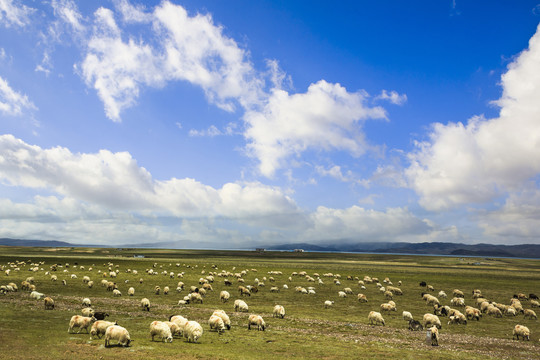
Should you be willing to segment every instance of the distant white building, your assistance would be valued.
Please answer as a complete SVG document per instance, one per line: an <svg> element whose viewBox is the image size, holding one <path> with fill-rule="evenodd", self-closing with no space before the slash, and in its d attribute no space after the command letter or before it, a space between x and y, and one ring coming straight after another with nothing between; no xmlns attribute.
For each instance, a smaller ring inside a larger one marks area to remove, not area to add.
<svg viewBox="0 0 540 360"><path fill-rule="evenodd" d="M304 249L294 249L293 252L304 252Z"/></svg>

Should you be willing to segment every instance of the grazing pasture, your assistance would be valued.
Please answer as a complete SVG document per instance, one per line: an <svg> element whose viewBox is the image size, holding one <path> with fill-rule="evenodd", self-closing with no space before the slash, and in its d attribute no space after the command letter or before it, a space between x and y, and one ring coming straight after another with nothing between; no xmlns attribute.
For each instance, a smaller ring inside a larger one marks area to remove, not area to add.
<svg viewBox="0 0 540 360"><path fill-rule="evenodd" d="M507 309L514 295L525 294L520 301L522 308L540 312L528 298L531 293L540 295L540 260L475 258L355 254L138 249L44 248L0 247L0 285L17 284L18 290L0 294L0 358L5 359L252 359L277 357L324 359L360 358L367 359L487 359L540 359L540 328L538 320L519 313L498 317L482 314L480 320L468 319L466 326L458 321L448 325L449 317L439 316L442 328L438 330L438 346L427 345L425 331L410 331L401 312L407 311L421 323L425 313L434 313L434 307L422 299L422 292L427 292L443 304L466 315L466 311L456 299L462 291L465 305L481 309L472 291L478 288L491 305ZM132 342L130 347L104 346L104 337L91 338L86 331L67 333L72 315L82 315L84 297L89 299L95 312L107 313L106 321L115 322L128 330ZM149 335L152 321L168 321L171 315L180 315L203 326L203 335L194 343L176 335L171 343ZM212 330L207 322L216 309L223 309L230 318L230 330ZM525 325L530 331L530 340L512 340L516 324ZM45 309L44 300L30 297L34 285L36 291L54 300L54 308ZM368 315L371 311L380 312L386 325L369 325ZM199 289L203 303L194 298L186 304L179 304L190 292L191 286ZM248 319L253 313L264 318L265 328L252 325L248 331ZM235 312L234 303L239 298L249 306L248 312ZM286 316L273 316L274 305L283 305ZM230 299L224 303L220 296L222 290L230 292ZM140 305L144 297L150 301L149 312ZM358 293L364 294L367 301L359 301ZM324 307L326 299L335 302L330 306ZM441 289L448 297L438 297ZM393 302L395 306L380 306ZM180 281L184 288L177 289Z"/></svg>

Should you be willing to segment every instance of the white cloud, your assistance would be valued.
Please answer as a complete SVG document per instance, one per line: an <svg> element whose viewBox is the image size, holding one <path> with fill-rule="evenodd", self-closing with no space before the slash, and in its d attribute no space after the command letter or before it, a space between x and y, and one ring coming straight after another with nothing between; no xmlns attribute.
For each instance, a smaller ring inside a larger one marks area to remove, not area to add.
<svg viewBox="0 0 540 360"><path fill-rule="evenodd" d="M248 221L258 221L263 218L269 219L277 224L281 216L287 217L286 221L299 212L295 202L278 189L256 183L237 184L233 183L224 184L222 188L216 189L189 178L183 179L155 180L147 170L139 166L128 152L113 153L107 150L102 150L94 154L73 154L68 149L59 147L46 149L26 144L10 135L2 135L0 139L0 179L4 184L53 191L61 195L101 206L113 210L124 211L165 213L180 217L209 217L216 216L239 219L248 218L257 219Z"/></svg>
<svg viewBox="0 0 540 360"><path fill-rule="evenodd" d="M259 172L268 177L273 176L276 170L285 166L287 161L291 156L298 155L309 149L336 150L345 151L356 157L362 155L369 147L361 128L362 122L368 119L386 119L385 110L379 107L371 108L365 105L367 94L360 92L351 93L339 84L331 84L322 80L310 85L307 92L303 94L290 94L282 90L274 90L263 110L246 112L244 119L248 125L245 136L248 141L247 147L249 154L260 161Z"/></svg>
<svg viewBox="0 0 540 360"><path fill-rule="evenodd" d="M83 25L83 18L74 2L70 0L53 0L51 4L53 8L55 15L59 18L65 23L69 25L75 33L83 33L86 29L85 25Z"/></svg>
<svg viewBox="0 0 540 360"><path fill-rule="evenodd" d="M407 95L405 94L401 94L401 95L395 91L391 91L389 92L385 90L382 90L381 94L374 98L376 99L388 101L393 104L398 105L402 105L407 102Z"/></svg>
<svg viewBox="0 0 540 360"><path fill-rule="evenodd" d="M196 137L205 137L226 136L230 136L235 134L236 124L232 123L229 123L223 130L219 130L216 126L212 125L207 129L205 130L199 130L191 129L189 132L189 136Z"/></svg>
<svg viewBox="0 0 540 360"><path fill-rule="evenodd" d="M23 4L16 0L0 0L0 23L9 28L13 25L14 26L23 27L30 24L30 15L36 10Z"/></svg>
<svg viewBox="0 0 540 360"><path fill-rule="evenodd" d="M501 83L504 95L495 103L501 108L498 118L485 119L481 116L472 117L466 125L459 123L452 123L445 125L438 123L433 125L429 140L417 143L417 150L409 155L411 166L405 171L411 186L420 196L420 204L427 209L440 210L470 203L481 203L486 202L508 191L514 191L540 172L540 102L540 32L540 27L529 42L529 48L523 51L508 67L508 71L502 76Z"/></svg>
<svg viewBox="0 0 540 360"><path fill-rule="evenodd" d="M15 116L21 116L25 110L35 110L36 108L34 104L29 100L27 96L17 92L11 88L6 80L0 77L0 112L6 115Z"/></svg>
<svg viewBox="0 0 540 360"><path fill-rule="evenodd" d="M130 3L126 0L114 0L115 7L119 10L122 15L123 21L127 23L148 23L152 21L152 16L146 12L146 10L144 6L140 4L135 6Z"/></svg>
<svg viewBox="0 0 540 360"><path fill-rule="evenodd" d="M305 232L304 238L311 240L320 240L324 239L333 240L346 240L359 242L366 241L409 241L423 235L427 235L436 230L433 225L429 221L420 219L415 216L406 208L389 208L384 212L367 209L358 206L354 206L344 209L334 209L321 206L309 217L313 223L313 227Z"/></svg>

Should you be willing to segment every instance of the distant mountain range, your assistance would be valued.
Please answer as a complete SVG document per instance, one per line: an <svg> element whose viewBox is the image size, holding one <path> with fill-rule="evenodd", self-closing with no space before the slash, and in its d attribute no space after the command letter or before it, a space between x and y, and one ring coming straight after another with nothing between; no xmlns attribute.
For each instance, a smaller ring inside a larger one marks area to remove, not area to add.
<svg viewBox="0 0 540 360"><path fill-rule="evenodd" d="M306 251L332 252L389 253L420 255L476 256L481 257L491 256L498 257L540 258L540 245L534 244L508 245L476 244L467 244L436 242L427 243L415 243L369 242L361 243L337 243L327 246L304 243L297 243L265 246L257 246L266 250L291 251L295 249L302 249ZM0 246L56 247L107 247L99 245L77 244L52 240L27 240L4 238L0 238ZM173 249L184 248L197 248L197 243L191 242L165 242L161 243L127 244L114 246L121 248L169 248Z"/></svg>

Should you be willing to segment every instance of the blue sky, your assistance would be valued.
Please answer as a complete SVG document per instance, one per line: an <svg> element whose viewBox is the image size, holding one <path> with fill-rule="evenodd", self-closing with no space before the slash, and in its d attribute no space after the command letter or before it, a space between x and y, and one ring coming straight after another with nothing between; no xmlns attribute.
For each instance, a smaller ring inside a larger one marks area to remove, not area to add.
<svg viewBox="0 0 540 360"><path fill-rule="evenodd" d="M0 237L62 240L77 243L108 244L164 243L176 247L233 248L295 242L323 244L370 241L442 241L472 243L539 243L540 197L540 3L536 1L502 2L420 1L411 2L233 1L36 1L0 0Z"/></svg>

